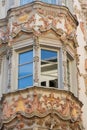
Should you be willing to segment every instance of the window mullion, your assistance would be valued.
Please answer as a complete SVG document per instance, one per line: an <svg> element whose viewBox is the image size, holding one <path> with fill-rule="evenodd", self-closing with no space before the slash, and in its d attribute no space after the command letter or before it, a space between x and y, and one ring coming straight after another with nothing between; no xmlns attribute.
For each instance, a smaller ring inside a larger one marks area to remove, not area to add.
<svg viewBox="0 0 87 130"><path fill-rule="evenodd" d="M33 52L33 62L34 60L33 65L33 71L34 69L33 78L33 85L35 86L39 86L39 81L40 67L40 62L39 58L40 60L39 55L40 55L39 50L39 43L38 38L36 38L34 39Z"/></svg>
<svg viewBox="0 0 87 130"><path fill-rule="evenodd" d="M22 76L17 79L21 79L31 76L33 76L33 74L29 74L31 75Z"/></svg>
<svg viewBox="0 0 87 130"><path fill-rule="evenodd" d="M58 81L59 79L58 84L58 88L63 89L64 88L63 85L63 61L62 63L63 59L62 61L63 57L62 59L63 53L62 54L62 49L61 47L59 51L58 64L59 62L58 67Z"/></svg>

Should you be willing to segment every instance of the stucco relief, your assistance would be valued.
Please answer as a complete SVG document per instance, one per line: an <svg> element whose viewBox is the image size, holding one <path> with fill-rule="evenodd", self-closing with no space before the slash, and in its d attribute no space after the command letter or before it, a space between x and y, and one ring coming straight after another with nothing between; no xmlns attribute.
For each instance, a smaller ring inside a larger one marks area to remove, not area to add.
<svg viewBox="0 0 87 130"><path fill-rule="evenodd" d="M75 29L69 19L68 20L62 17L54 17L49 15L45 17L40 15L36 13L34 14L28 18L26 22L22 23L22 21L20 25L20 21L16 20L19 22L12 23L12 31L11 33L12 37L16 37L14 36L17 35L21 30L27 32L32 32L36 35L40 35L42 33L40 32L46 31L52 28L55 28L56 30L59 29L63 30L66 34L70 35L73 31L74 34L75 30ZM23 15L26 16L26 15L27 14ZM23 17L22 15L21 17ZM23 19L22 20L23 22Z"/></svg>
<svg viewBox="0 0 87 130"><path fill-rule="evenodd" d="M66 122L68 121L64 122L64 121L59 119L57 115L53 114L49 114L46 116L41 118L37 117L32 117L31 119L26 116L25 117L19 113L18 113L14 119L14 124L9 123L8 125L3 127L3 130L5 130L6 127L6 130L12 129L13 130L21 130L19 129L23 130L21 129L36 130L64 130L62 129L67 130L82 130L81 124L79 125L77 121L76 123Z"/></svg>
<svg viewBox="0 0 87 130"><path fill-rule="evenodd" d="M9 126L9 122L10 124L12 119L18 118L18 123L16 119L13 123L14 123L14 125L12 123L10 126L14 127L15 124L16 123L16 130L28 127L28 129L30 125L28 125L30 122L31 126L34 126L34 119L36 122L36 118L34 118L34 116L38 118L37 121L38 122L36 128L37 126L37 130L42 127L42 122L45 126L44 127L48 129L49 128L53 130L53 129L58 128L64 129L69 130L67 129L74 130L75 125L78 128L75 130L83 130L82 129L82 128L80 129L80 125L82 127L81 122L81 107L77 101L73 98L67 95L62 93L63 94L57 93L59 94L55 94L55 92L50 92L50 94L47 90L47 92L43 91L43 93L40 93L41 88L39 91L35 90L33 91L29 91L26 95L26 97L24 93L21 93L8 98L5 98L3 102L3 114L2 118L3 122L8 122L8 125L6 126ZM26 120L27 124L23 121ZM51 114L51 117L47 117ZM52 116L53 116L55 117L52 118ZM39 123L41 124L38 124Z"/></svg>
<svg viewBox="0 0 87 130"><path fill-rule="evenodd" d="M8 41L9 36L8 38L9 33L8 30L4 31L4 29L0 29L0 44L5 43L9 42Z"/></svg>
<svg viewBox="0 0 87 130"><path fill-rule="evenodd" d="M61 14L57 14L57 16L52 15L48 14L49 15L43 16L45 15L43 11L43 10L40 9L39 12L37 9L35 13L31 13L31 11L28 13L23 12L23 14L12 16L8 22L8 26L5 32L2 31L4 30L0 30L0 38L3 42L7 42L8 40L9 44L12 43L14 37L15 37L22 31L26 32L27 33L32 33L37 36L39 36L42 32L47 31L51 29L53 29L57 32L62 32L62 33L66 38L72 35L73 40L76 34L75 29L76 31L76 26L74 22L73 22L69 16L65 17L65 14L59 13Z"/></svg>
<svg viewBox="0 0 87 130"><path fill-rule="evenodd" d="M8 43L8 45L12 45L15 41L15 37L19 36L18 34L21 32L32 33L36 36L40 36L42 33L52 29L53 30L59 35L61 40L63 41L67 41L69 39L74 40L72 41L76 42L76 28L78 23L76 19L70 14L69 10L68 10L64 7L59 7L54 10L54 8L50 7L50 10L49 8L44 6L45 5L40 5L40 3L36 4L35 4L34 10L32 10L33 3L29 8L24 8L20 10L20 9L15 10L9 14L8 18L9 18L7 22L4 18L4 22L5 21L7 26L5 28L5 32L2 26L0 33L0 43Z"/></svg>
<svg viewBox="0 0 87 130"><path fill-rule="evenodd" d="M24 99L23 95L19 95L17 98L17 100L15 97L11 99L10 104L6 99L3 103L3 119L7 119L13 115L17 112L21 111L25 113L31 114L35 112L42 114L43 114L50 110L55 110L59 114L61 118L64 118L69 120L69 119L74 122L75 121L81 119L79 118L81 115L81 110L80 108L76 103L66 96L67 97L58 97L60 96L55 97L53 92L48 95L44 94L44 95L37 94L35 91L32 95L27 95L26 99L25 97Z"/></svg>

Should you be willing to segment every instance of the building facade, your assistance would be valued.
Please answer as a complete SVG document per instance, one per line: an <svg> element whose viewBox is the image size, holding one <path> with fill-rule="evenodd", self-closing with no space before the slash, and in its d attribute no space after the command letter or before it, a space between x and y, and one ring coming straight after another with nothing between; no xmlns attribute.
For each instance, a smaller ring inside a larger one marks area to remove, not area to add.
<svg viewBox="0 0 87 130"><path fill-rule="evenodd" d="M1 0L0 3L0 129L3 130L87 130L87 117L86 119L87 111L87 36L87 1L85 0L82 1L78 0L12 0Z"/></svg>

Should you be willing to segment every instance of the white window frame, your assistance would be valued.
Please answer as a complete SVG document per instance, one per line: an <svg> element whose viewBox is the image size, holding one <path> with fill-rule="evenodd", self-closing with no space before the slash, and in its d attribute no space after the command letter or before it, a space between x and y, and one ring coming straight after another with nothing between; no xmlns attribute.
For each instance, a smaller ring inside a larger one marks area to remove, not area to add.
<svg viewBox="0 0 87 130"><path fill-rule="evenodd" d="M72 64L74 60L73 57L67 52L67 60L69 62L69 73L67 69L67 78L66 81L67 81L67 87L68 87L68 91L71 91L72 88ZM68 76L69 76L69 79L70 81L68 81ZM70 74L68 75L68 73ZM68 69L68 68L67 68Z"/></svg>
<svg viewBox="0 0 87 130"><path fill-rule="evenodd" d="M33 44L34 42L32 38L30 39L24 40L20 42L16 42L13 46L13 48L12 52L13 50L12 54L13 52L12 59L12 63L11 76L11 91L18 90L18 57L20 53L25 52L29 50L33 50Z"/></svg>
<svg viewBox="0 0 87 130"><path fill-rule="evenodd" d="M19 87L18 84L18 74L19 62L19 56L20 54L25 52L30 51L32 50L33 52L33 47L28 48L30 49L24 49L20 51L18 51L17 56L17 66L18 64L17 69L17 87L18 90L22 88L18 88ZM32 86L28 86L23 88L21 89L23 89L31 87ZM34 79L34 71L32 74L33 79L32 80ZM34 63L32 58L32 65ZM33 54L34 56L34 51ZM33 82L33 84L34 84L34 83Z"/></svg>
<svg viewBox="0 0 87 130"><path fill-rule="evenodd" d="M45 50L57 52L57 63L58 61L57 67L58 71L57 75L58 83L58 87L57 88L60 89L64 89L63 85L63 81L62 74L64 73L61 72L63 68L62 67L62 58L61 60L62 57L61 48L57 48L56 50L55 46L52 50L51 46L47 47L46 46L44 47L40 47L40 78L41 78L41 50L44 49ZM41 79L40 79L39 84L41 87ZM45 87L50 87L47 81L48 86ZM53 87L55 88L57 87ZM42 85L42 87L43 87L43 86Z"/></svg>
<svg viewBox="0 0 87 130"><path fill-rule="evenodd" d="M35 42L33 38L29 38L31 39L23 40L20 42L16 42L13 46L13 50L12 54L13 52L12 59L12 67L11 74L12 72L11 77L11 91L18 90L18 79L17 81L18 77L18 55L21 51L22 52L30 50L34 49L33 50L33 58L34 58L36 54L35 51L34 47L33 46L34 42ZM48 51L49 50L58 51L58 57L59 55L58 62L59 63L58 66L58 89L64 89L63 82L63 72L62 74L63 69L63 65L62 52L62 47L61 42L57 39L50 39L48 38L44 39L42 38L39 42L39 46L40 44L38 51L38 55L40 60L40 50L42 49L46 49L46 47ZM38 78L39 80L37 82L38 86L40 86L40 61L39 59L38 66ZM35 61L33 67L34 67L33 78L34 80L35 78L35 65L36 67L35 63L36 65ZM32 81L34 82L33 85L34 86L36 86L36 81Z"/></svg>

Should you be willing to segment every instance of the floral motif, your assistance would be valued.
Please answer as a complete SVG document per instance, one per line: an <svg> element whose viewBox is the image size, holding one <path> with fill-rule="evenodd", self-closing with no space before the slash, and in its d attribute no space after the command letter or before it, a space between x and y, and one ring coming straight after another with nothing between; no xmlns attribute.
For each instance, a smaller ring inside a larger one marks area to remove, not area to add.
<svg viewBox="0 0 87 130"><path fill-rule="evenodd" d="M5 31L4 32L2 28L0 31L0 43L6 43L7 42L9 38L8 33L9 35L9 30Z"/></svg>
<svg viewBox="0 0 87 130"><path fill-rule="evenodd" d="M42 114L43 114L50 110L54 110L57 111L60 116L64 118L71 119L73 121L74 121L78 120L81 115L81 111L78 105L68 97L67 96L65 97L58 97L60 96L55 97L53 92L48 95L42 95L38 94L35 92L31 95L29 95L25 98L24 99L22 95L19 95L17 100L16 101L14 97L12 100L12 104L10 104L6 101L4 101L3 106L4 110L3 108L3 118L7 119L8 118L14 114L19 111L21 111L25 113L31 113L38 112Z"/></svg>
<svg viewBox="0 0 87 130"><path fill-rule="evenodd" d="M37 13L34 14L30 16L30 17L26 19L27 20L21 23L17 21L19 20L15 20L18 22L14 22L14 21L10 23L9 24L9 30L10 30L8 34L10 34L8 35L12 37L12 38L16 36L21 30L27 32L32 32L37 36L38 36L42 33L40 32L46 31L52 28L53 28L57 29L55 30L62 29L63 32L64 30L64 33L68 34L68 35L72 33L73 32L75 31L72 31L76 29L72 26L72 22L69 20L63 18L63 16L59 17L61 16L56 17L50 16L52 15L47 15L46 17L39 15L38 11Z"/></svg>
<svg viewBox="0 0 87 130"><path fill-rule="evenodd" d="M5 29L5 31L3 31L3 27L1 31L0 29L0 39L1 43L4 43L9 42L9 45L12 44L12 43L19 32L23 31L29 33L29 32L35 34L33 35L37 36L41 35L41 33L48 30L53 29L57 32L59 32L59 30L62 30L63 33L67 35L69 35L73 34L72 36L73 40L75 35L76 35L75 30L76 30L75 26L76 26L75 24L69 17L65 18L64 14L60 13L62 14L52 15L48 13L49 14L44 14L44 10L39 8L38 8L35 13L31 13L31 12L30 10L29 15L26 11L23 15L20 14L18 18L18 16L14 16L14 17L10 19L10 21Z"/></svg>

